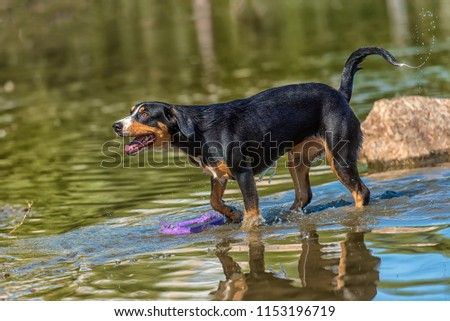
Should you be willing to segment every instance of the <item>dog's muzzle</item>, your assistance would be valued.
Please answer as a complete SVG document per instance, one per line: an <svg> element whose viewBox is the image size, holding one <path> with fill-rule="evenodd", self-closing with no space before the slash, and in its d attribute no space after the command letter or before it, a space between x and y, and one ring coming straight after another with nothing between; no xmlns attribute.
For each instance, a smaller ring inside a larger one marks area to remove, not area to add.
<svg viewBox="0 0 450 321"><path fill-rule="evenodd" d="M120 136L123 136L123 123L120 121L117 122L112 125L112 126L115 132L116 133Z"/></svg>

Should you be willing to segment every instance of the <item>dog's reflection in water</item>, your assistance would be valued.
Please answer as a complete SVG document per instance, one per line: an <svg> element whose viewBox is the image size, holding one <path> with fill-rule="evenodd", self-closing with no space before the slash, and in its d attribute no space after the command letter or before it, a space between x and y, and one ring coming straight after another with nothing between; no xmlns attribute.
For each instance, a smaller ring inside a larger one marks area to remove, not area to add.
<svg viewBox="0 0 450 321"><path fill-rule="evenodd" d="M340 250L327 244L320 244L317 232L313 230L308 232L301 242L301 251L298 263L298 275L300 282L293 279L282 278L274 273L266 270L264 257L265 247L258 232L251 232L248 239L249 251L249 272L245 274L229 253L230 248L227 242L218 244L216 254L222 265L226 280L220 281L217 291L212 293L212 300L370 300L376 295L379 278L378 267L381 259L372 255L364 242L364 232L350 232L346 234L346 239L340 243Z"/></svg>

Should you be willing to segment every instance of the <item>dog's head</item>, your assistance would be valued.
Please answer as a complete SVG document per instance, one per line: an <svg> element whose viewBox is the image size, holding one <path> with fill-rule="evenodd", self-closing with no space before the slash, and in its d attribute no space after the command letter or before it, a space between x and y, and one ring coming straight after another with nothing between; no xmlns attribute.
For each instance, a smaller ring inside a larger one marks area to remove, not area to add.
<svg viewBox="0 0 450 321"><path fill-rule="evenodd" d="M135 137L134 140L125 146L124 151L129 155L135 155L145 148L154 147L160 147L167 144L172 141L172 136L178 133L182 134L188 139L192 139L194 135L194 125L191 119L184 113L180 109L165 103L157 102L144 102L131 107L130 111L130 115L114 123L113 126L114 131L120 136L127 137Z"/></svg>

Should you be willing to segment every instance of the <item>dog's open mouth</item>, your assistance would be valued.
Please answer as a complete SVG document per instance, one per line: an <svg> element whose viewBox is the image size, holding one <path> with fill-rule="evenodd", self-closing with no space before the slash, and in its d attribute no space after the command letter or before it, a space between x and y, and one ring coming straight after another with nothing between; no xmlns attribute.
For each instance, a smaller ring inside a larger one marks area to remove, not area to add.
<svg viewBox="0 0 450 321"><path fill-rule="evenodd" d="M134 155L140 152L141 150L150 146L155 142L156 138L157 137L153 134L147 134L149 135L144 135L138 136L131 142L125 145L124 150L128 155Z"/></svg>

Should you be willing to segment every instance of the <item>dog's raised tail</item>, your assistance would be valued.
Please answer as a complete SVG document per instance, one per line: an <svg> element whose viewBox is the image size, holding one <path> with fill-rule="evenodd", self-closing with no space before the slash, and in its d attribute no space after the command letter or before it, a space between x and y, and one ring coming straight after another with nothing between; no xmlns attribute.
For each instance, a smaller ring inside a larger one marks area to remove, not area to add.
<svg viewBox="0 0 450 321"><path fill-rule="evenodd" d="M378 55L382 57L391 64L395 66L401 67L406 65L399 62L395 59L393 55L386 50L382 48L378 47L364 47L366 48L361 48L353 52L345 63L341 78L341 82L339 90L344 96L349 103L352 95L353 83L354 75L358 70L363 69L359 65L367 56L372 55Z"/></svg>

